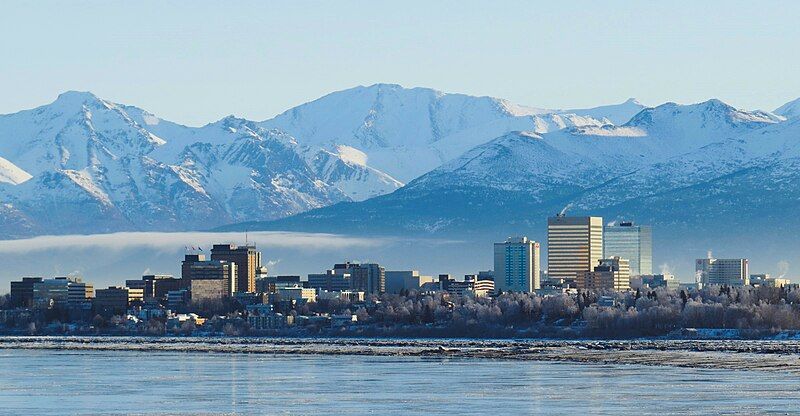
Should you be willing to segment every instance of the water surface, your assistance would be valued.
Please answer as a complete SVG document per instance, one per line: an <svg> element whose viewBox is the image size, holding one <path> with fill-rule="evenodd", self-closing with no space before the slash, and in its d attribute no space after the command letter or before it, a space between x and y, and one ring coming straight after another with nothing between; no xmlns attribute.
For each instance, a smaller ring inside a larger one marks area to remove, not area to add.
<svg viewBox="0 0 800 416"><path fill-rule="evenodd" d="M286 355L179 352L19 350L0 350L0 414L60 415L67 414L368 414L391 415L426 414L585 414L608 415L673 414L788 414L799 412L797 404L800 379L778 372L742 371L627 365L611 365L459 358L349 356L345 355Z"/></svg>

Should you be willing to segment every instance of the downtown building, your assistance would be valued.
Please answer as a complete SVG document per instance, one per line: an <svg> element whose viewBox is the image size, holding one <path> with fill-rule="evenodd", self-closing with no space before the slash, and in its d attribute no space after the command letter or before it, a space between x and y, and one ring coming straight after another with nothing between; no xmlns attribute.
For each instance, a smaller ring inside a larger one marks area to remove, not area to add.
<svg viewBox="0 0 800 416"><path fill-rule="evenodd" d="M257 251L255 244L248 244L244 246L238 246L234 244L216 244L212 246L211 255L211 260L225 261L236 265L236 282L234 287L236 292L249 292L251 293L256 291L255 282L257 272L261 270L262 266L262 261L261 252Z"/></svg>
<svg viewBox="0 0 800 416"><path fill-rule="evenodd" d="M128 307L135 303L142 303L144 300L144 294L142 289L138 288L132 288L116 286L111 286L105 289L97 289L95 293L94 304L95 311L99 314L107 316L114 315L122 315L126 313Z"/></svg>
<svg viewBox="0 0 800 416"><path fill-rule="evenodd" d="M603 229L603 256L607 258L618 257L629 260L630 264L630 272L631 276L647 275L653 275L652 262L652 228L647 225L637 225L632 222L623 221L615 224L606 225Z"/></svg>
<svg viewBox="0 0 800 416"><path fill-rule="evenodd" d="M548 277L550 281L558 282L564 287L575 287L575 282L578 277L586 272L592 271L593 267L603 258L603 228L602 217L569 217L561 215L548 218L548 233L547 237L548 249Z"/></svg>
<svg viewBox="0 0 800 416"><path fill-rule="evenodd" d="M408 270L404 271L386 271L386 291L389 293L399 293L403 290L419 290L425 283L431 283L436 281L433 276L420 275L419 271L415 270Z"/></svg>
<svg viewBox="0 0 800 416"><path fill-rule="evenodd" d="M43 281L44 277L24 277L19 281L12 281L10 285L10 299L12 307L21 308L29 308L33 306L34 302L34 285Z"/></svg>
<svg viewBox="0 0 800 416"><path fill-rule="evenodd" d="M531 292L540 288L540 244L525 237L510 237L503 243L494 243L494 289L500 291Z"/></svg>
<svg viewBox="0 0 800 416"><path fill-rule="evenodd" d="M319 291L336 292L349 291L352 285L351 282L351 275L340 270L338 272L334 270L327 270L326 273L307 274L307 286L315 289Z"/></svg>
<svg viewBox="0 0 800 416"><path fill-rule="evenodd" d="M630 289L631 276L629 262L627 259L623 259L618 257L599 260L598 265L594 267L593 271L586 272L579 274L576 283L577 289L592 291L610 290L619 291L625 291Z"/></svg>
<svg viewBox="0 0 800 416"><path fill-rule="evenodd" d="M710 257L696 260L696 280L700 288L712 285L739 286L744 286L749 285L749 259L718 259Z"/></svg>
<svg viewBox="0 0 800 416"><path fill-rule="evenodd" d="M237 277L238 264L222 260L207 260L203 254L186 254L182 266L181 287L190 291L192 301L200 301L220 298L233 295L237 290L238 276Z"/></svg>
<svg viewBox="0 0 800 416"><path fill-rule="evenodd" d="M384 267L375 263L355 263L345 262L347 263L335 264L333 270L334 274L350 274L351 291L360 291L369 294L381 294L386 292L386 272Z"/></svg>

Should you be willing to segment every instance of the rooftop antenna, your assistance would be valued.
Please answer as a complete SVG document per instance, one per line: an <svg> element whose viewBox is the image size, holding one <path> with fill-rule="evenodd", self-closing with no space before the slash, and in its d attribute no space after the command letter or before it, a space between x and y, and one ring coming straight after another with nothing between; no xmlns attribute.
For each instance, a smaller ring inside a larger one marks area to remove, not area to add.
<svg viewBox="0 0 800 416"><path fill-rule="evenodd" d="M244 245L248 245L250 242L251 241L247 239L247 228L245 228L244 231Z"/></svg>

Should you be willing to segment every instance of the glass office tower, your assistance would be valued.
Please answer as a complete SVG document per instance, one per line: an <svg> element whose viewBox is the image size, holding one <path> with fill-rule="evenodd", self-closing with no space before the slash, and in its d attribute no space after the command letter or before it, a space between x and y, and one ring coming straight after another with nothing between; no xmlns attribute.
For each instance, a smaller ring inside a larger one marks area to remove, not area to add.
<svg viewBox="0 0 800 416"><path fill-rule="evenodd" d="M630 260L630 274L633 276L653 274L652 253L652 227L645 225L636 225L632 222L619 222L619 223L608 225L604 227L604 255L606 258L617 257Z"/></svg>

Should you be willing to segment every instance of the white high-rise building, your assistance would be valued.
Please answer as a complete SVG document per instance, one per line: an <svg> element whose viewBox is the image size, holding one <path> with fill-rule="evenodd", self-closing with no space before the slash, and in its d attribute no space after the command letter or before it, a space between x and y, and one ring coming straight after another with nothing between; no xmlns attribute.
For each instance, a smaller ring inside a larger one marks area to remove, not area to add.
<svg viewBox="0 0 800 416"><path fill-rule="evenodd" d="M540 288L540 244L525 237L508 238L504 243L494 243L494 284L495 290L503 291L530 292Z"/></svg>
<svg viewBox="0 0 800 416"><path fill-rule="evenodd" d="M696 260L696 276L698 283L702 286L714 285L743 286L749 285L749 259L717 259L710 257Z"/></svg>
<svg viewBox="0 0 800 416"><path fill-rule="evenodd" d="M630 260L630 272L631 276L647 275L653 275L652 262L652 230L650 226L644 225L636 225L631 222L620 222L615 224L611 224L604 227L603 236L603 253L606 258L619 257Z"/></svg>
<svg viewBox="0 0 800 416"><path fill-rule="evenodd" d="M593 269L603 257L603 222L602 217L568 217L560 215L548 219L548 276L551 281L558 281L575 288L575 281L578 276Z"/></svg>

